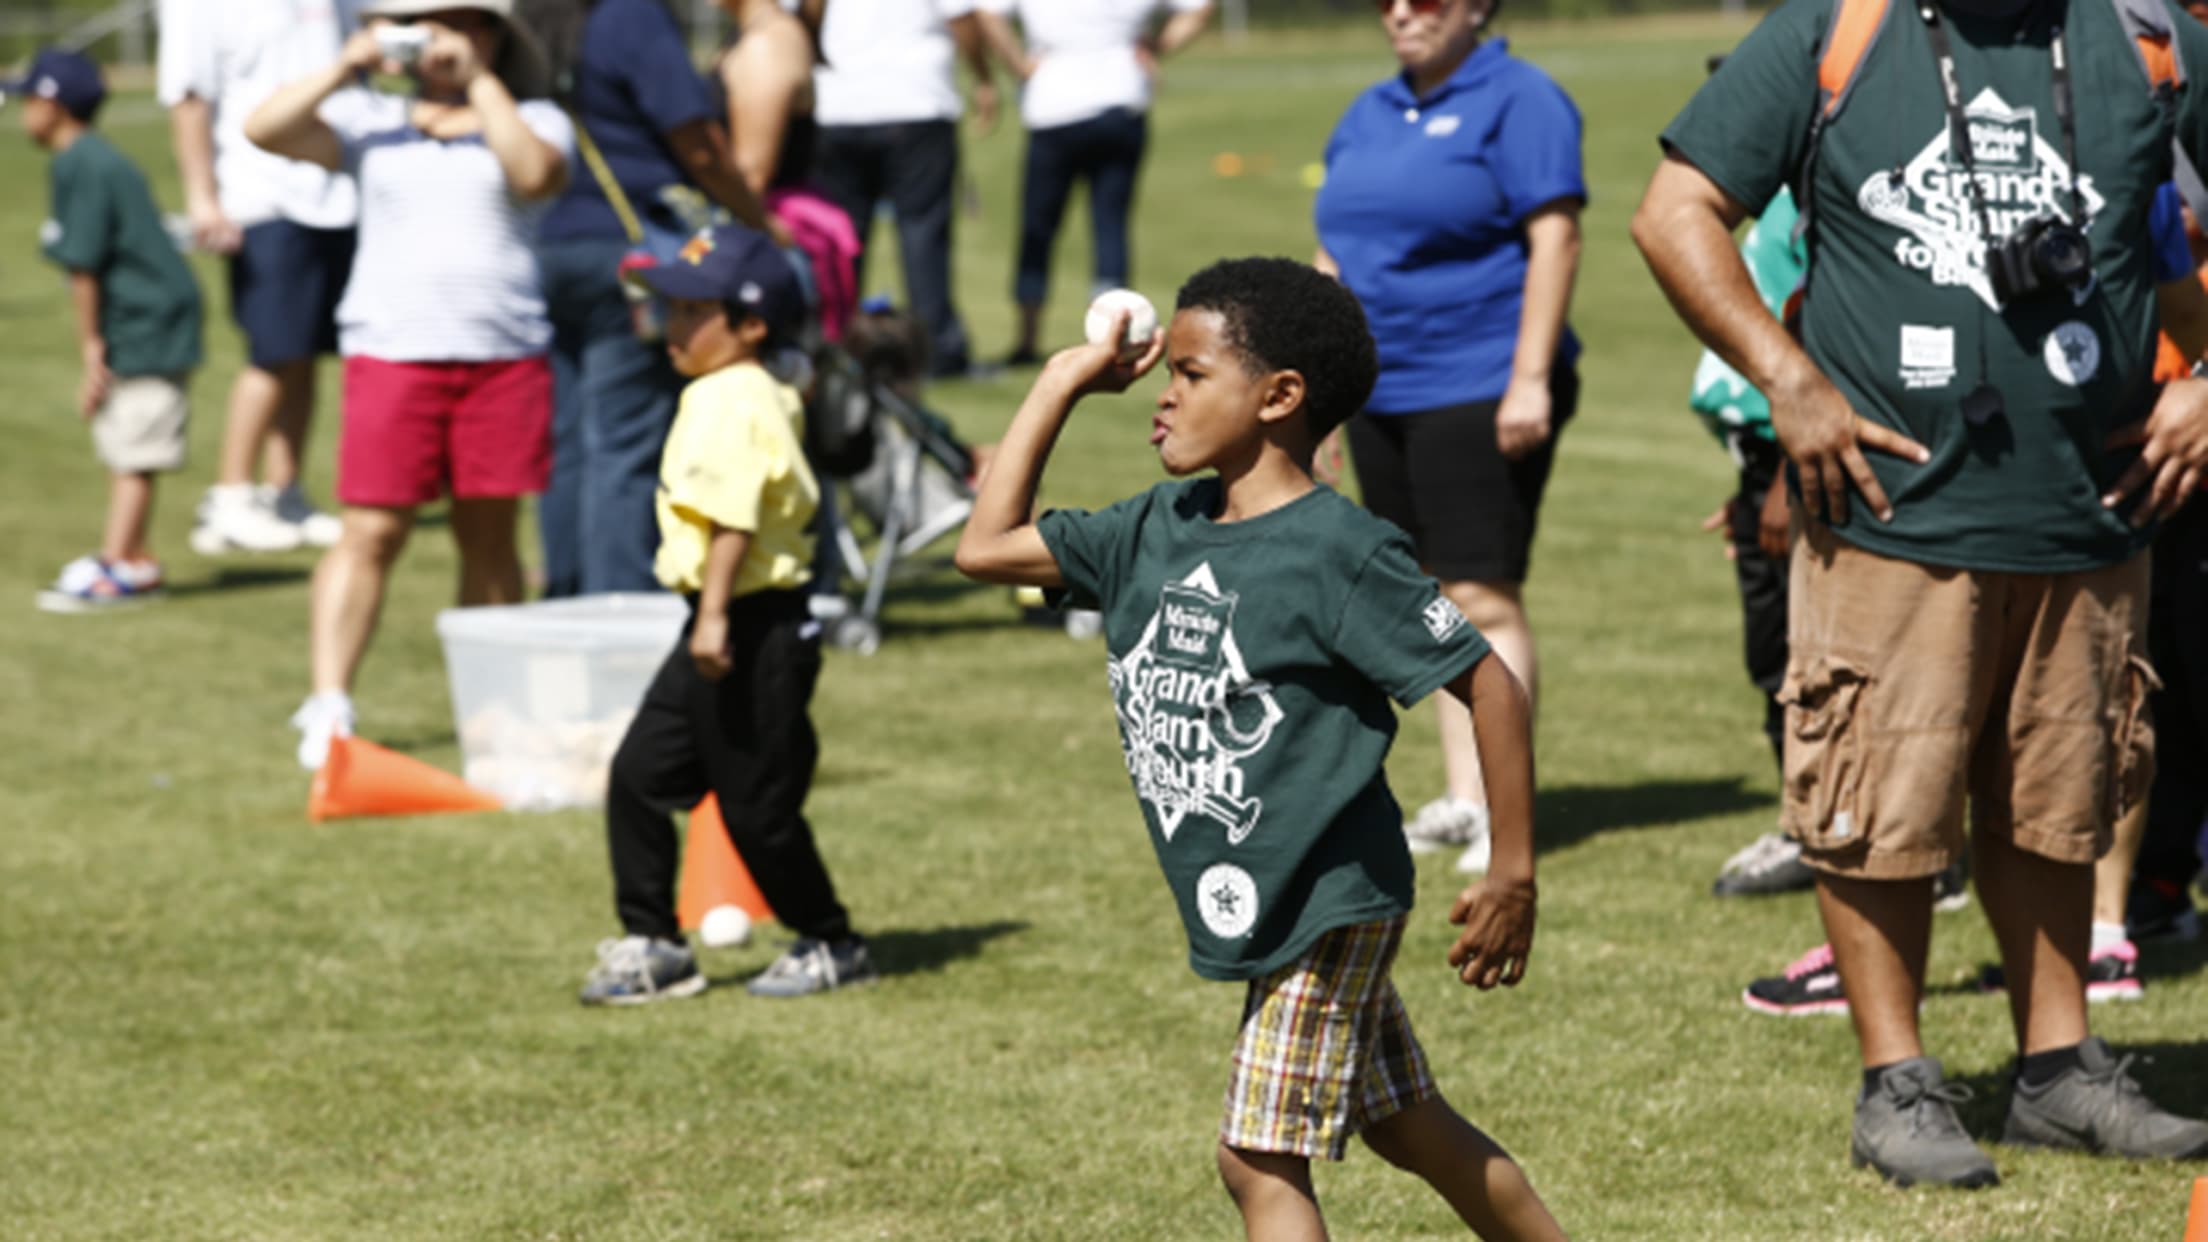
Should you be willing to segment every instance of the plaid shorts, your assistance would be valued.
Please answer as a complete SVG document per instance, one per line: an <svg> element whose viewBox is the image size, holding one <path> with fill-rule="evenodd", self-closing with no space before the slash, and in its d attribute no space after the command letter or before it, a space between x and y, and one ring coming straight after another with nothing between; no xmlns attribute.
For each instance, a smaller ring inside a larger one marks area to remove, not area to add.
<svg viewBox="0 0 2208 1242"><path fill-rule="evenodd" d="M1250 982L1226 1100L1220 1142L1238 1149L1342 1160L1352 1134L1438 1092L1389 973L1406 924L1399 918L1339 928L1324 935L1298 960L1265 977Z"/></svg>

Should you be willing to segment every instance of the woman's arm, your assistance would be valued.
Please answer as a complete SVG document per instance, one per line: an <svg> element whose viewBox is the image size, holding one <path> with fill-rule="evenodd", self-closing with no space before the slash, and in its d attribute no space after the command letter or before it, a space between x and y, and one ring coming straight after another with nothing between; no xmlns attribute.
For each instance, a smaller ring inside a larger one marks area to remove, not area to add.
<svg viewBox="0 0 2208 1242"><path fill-rule="evenodd" d="M759 198L735 166L732 151L721 126L706 118L679 125L665 134L670 150L690 180L743 223L773 233L768 217Z"/></svg>
<svg viewBox="0 0 2208 1242"><path fill-rule="evenodd" d="M728 123L736 168L754 195L764 196L780 161L790 122L810 84L810 53L797 27L785 21L744 39L721 63L720 73L728 103Z"/></svg>
<svg viewBox="0 0 2208 1242"><path fill-rule="evenodd" d="M1581 252L1580 201L1563 197L1533 209L1524 224L1528 239L1528 263L1524 282L1520 325L1510 380L1497 413L1497 441L1506 458L1518 459L1538 449L1553 433L1549 393L1550 373L1567 317Z"/></svg>
<svg viewBox="0 0 2208 1242"><path fill-rule="evenodd" d="M1179 51L1202 34L1209 23L1214 6L1208 5L1200 9L1174 13L1160 30L1155 39L1156 54L1162 58Z"/></svg>
<svg viewBox="0 0 2208 1242"><path fill-rule="evenodd" d="M535 201L560 195L568 181L567 161L559 150L539 137L521 117L517 103L497 75L483 71L468 86L468 99L482 126L486 146L493 152L509 185L520 199Z"/></svg>
<svg viewBox="0 0 2208 1242"><path fill-rule="evenodd" d="M976 9L975 15L979 23L985 45L1015 76L1024 81L1032 77L1035 68L1019 35L1005 16L987 9Z"/></svg>
<svg viewBox="0 0 2208 1242"><path fill-rule="evenodd" d="M374 69L383 59L370 30L362 29L347 41L338 60L324 69L278 88L246 120L242 130L249 141L272 153L338 171L343 163L343 146L337 135L319 116L317 110L328 97L352 82L357 74Z"/></svg>

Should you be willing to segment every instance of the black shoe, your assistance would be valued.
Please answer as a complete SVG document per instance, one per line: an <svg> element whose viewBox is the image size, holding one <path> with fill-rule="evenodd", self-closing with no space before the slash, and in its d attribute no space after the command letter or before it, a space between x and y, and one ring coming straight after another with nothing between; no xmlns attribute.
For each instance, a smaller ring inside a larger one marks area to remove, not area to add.
<svg viewBox="0 0 2208 1242"><path fill-rule="evenodd" d="M1915 1057L1885 1068L1874 1087L1859 1098L1852 1127L1851 1160L1858 1167L1870 1166L1899 1188L1925 1182L1963 1188L1996 1186L2000 1180L1992 1160L1971 1140L1954 1112L1953 1103L1970 1098L1967 1086L1945 1083L1942 1067L1934 1057Z"/></svg>
<svg viewBox="0 0 2208 1242"><path fill-rule="evenodd" d="M1935 875L1933 887L1933 902L1935 910L1946 912L1964 909L1969 903L1969 872L1967 858L1958 861Z"/></svg>
<svg viewBox="0 0 2208 1242"><path fill-rule="evenodd" d="M801 997L874 981L878 976L863 938L853 935L833 943L811 938L802 938L759 975L747 983L747 991L756 996L787 998Z"/></svg>
<svg viewBox="0 0 2208 1242"><path fill-rule="evenodd" d="M2190 942L2200 937L2201 917L2192 900L2188 885L2146 876L2135 876L2128 895L2125 921L2130 939L2137 941L2175 939Z"/></svg>
<svg viewBox="0 0 2208 1242"><path fill-rule="evenodd" d="M2089 1037L2078 1046L2079 1063L2042 1087L2032 1088L2017 1081L2003 1136L2004 1143L2023 1146L2075 1149L2135 1158L2208 1159L2208 1123L2169 1114L2152 1103L2128 1072L2136 1056L2115 1057L2099 1037Z"/></svg>
<svg viewBox="0 0 2208 1242"><path fill-rule="evenodd" d="M1780 1016L1800 1016L1820 1014L1847 1014L1849 1006L1829 942L1819 945L1790 964L1781 975L1755 979L1744 989L1741 998L1744 1005L1759 1012Z"/></svg>
<svg viewBox="0 0 2208 1242"><path fill-rule="evenodd" d="M1009 352L1001 362L1001 367L1005 369L1025 368L1038 366L1042 361L1042 355L1031 346L1022 346Z"/></svg>

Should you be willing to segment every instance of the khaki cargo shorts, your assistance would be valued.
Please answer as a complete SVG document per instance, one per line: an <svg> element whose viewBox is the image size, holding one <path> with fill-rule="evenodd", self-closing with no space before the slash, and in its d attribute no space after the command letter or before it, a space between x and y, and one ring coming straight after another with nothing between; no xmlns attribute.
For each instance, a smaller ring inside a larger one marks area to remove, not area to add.
<svg viewBox="0 0 2208 1242"><path fill-rule="evenodd" d="M2090 863L2108 848L2115 820L2143 798L2153 770L2153 734L2147 699L2157 682L2145 654L2149 565L2147 554L2102 570L2046 575L1972 571L1921 565L1863 551L1802 516L1797 506L1790 585L1789 662L1780 696L1786 715L1782 824L1804 843L1804 860L1825 873L1875 879L1908 879L1934 874L1961 856L1966 792L1975 828L2059 863Z"/></svg>
<svg viewBox="0 0 2208 1242"><path fill-rule="evenodd" d="M99 458L111 473L153 473L179 470L185 462L189 403L183 375L117 377L108 395L91 420L91 432Z"/></svg>

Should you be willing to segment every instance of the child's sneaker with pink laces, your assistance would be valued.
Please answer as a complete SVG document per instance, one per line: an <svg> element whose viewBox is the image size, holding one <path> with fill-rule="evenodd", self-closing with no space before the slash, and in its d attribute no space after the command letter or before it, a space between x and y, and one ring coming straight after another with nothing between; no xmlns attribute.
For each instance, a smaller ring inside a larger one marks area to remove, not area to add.
<svg viewBox="0 0 2208 1242"><path fill-rule="evenodd" d="M1782 975L1756 979L1742 992L1742 1003L1759 1012L1783 1016L1800 1016L1820 1014L1846 1014L1849 1008L1830 943L1818 946L1791 963Z"/></svg>

